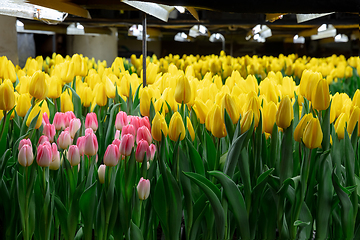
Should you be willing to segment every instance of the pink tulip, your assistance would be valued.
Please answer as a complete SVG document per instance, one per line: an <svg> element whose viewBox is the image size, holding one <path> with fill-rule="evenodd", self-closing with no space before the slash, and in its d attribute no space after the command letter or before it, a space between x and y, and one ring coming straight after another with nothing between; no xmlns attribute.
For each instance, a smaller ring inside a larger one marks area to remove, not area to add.
<svg viewBox="0 0 360 240"><path fill-rule="evenodd" d="M67 131L62 131L58 138L58 146L62 149L67 149L72 143L72 139L69 132Z"/></svg>
<svg viewBox="0 0 360 240"><path fill-rule="evenodd" d="M153 160L155 155L156 150L156 146L153 144L152 144L149 146L151 155L150 156L150 160Z"/></svg>
<svg viewBox="0 0 360 240"><path fill-rule="evenodd" d="M117 114L115 122L115 127L116 129L121 131L123 127L124 126L128 125L128 121L127 117L128 118L126 113L122 111L121 111Z"/></svg>
<svg viewBox="0 0 360 240"><path fill-rule="evenodd" d="M44 143L38 146L37 151L37 156L36 160L38 165L42 167L46 167L50 166L50 165L52 161L52 152L51 145L46 143Z"/></svg>
<svg viewBox="0 0 360 240"><path fill-rule="evenodd" d="M56 112L53 120L53 123L57 131L58 130L65 129L65 117L64 113L60 112Z"/></svg>
<svg viewBox="0 0 360 240"><path fill-rule="evenodd" d="M119 147L113 144L109 144L105 153L103 161L106 166L112 167L117 165L120 158Z"/></svg>
<svg viewBox="0 0 360 240"><path fill-rule="evenodd" d="M76 118L75 114L71 111L68 111L64 113L65 127L68 127L70 125L70 121L75 118Z"/></svg>
<svg viewBox="0 0 360 240"><path fill-rule="evenodd" d="M146 140L142 139L138 142L137 147L135 153L135 157L136 161L141 162L143 162L145 154L146 153L147 162L150 159L151 155L151 153L148 142Z"/></svg>
<svg viewBox="0 0 360 240"><path fill-rule="evenodd" d="M43 113L42 125L50 124L49 118L46 112Z"/></svg>
<svg viewBox="0 0 360 240"><path fill-rule="evenodd" d="M138 194L140 200L145 200L149 197L150 191L150 181L147 179L143 179L143 177L142 176L137 186L137 190Z"/></svg>
<svg viewBox="0 0 360 240"><path fill-rule="evenodd" d="M131 116L131 118L129 120L129 124L133 125L135 129L135 133L137 131L140 126L140 122L141 118L137 116Z"/></svg>
<svg viewBox="0 0 360 240"><path fill-rule="evenodd" d="M88 113L86 117L85 124L85 128L92 128L94 132L98 129L98 123L96 114L93 111L92 113Z"/></svg>
<svg viewBox="0 0 360 240"><path fill-rule="evenodd" d="M85 131L85 136L89 134L93 134L94 132L92 128L86 128Z"/></svg>
<svg viewBox="0 0 360 240"><path fill-rule="evenodd" d="M52 124L45 124L43 128L43 134L47 137L50 142L53 142L54 141L54 137L56 133L56 130L54 125Z"/></svg>
<svg viewBox="0 0 360 240"><path fill-rule="evenodd" d="M41 145L46 142L49 142L49 140L47 136L43 135L41 136L40 136L37 146Z"/></svg>
<svg viewBox="0 0 360 240"><path fill-rule="evenodd" d="M69 130L70 132L71 137L74 138L76 133L80 128L81 127L81 123L80 119L76 118L74 118L70 120Z"/></svg>
<svg viewBox="0 0 360 240"><path fill-rule="evenodd" d="M129 134L131 134L135 139L136 133L136 131L134 126L130 124L125 126L124 126L121 133L121 139L124 135Z"/></svg>
<svg viewBox="0 0 360 240"><path fill-rule="evenodd" d="M118 130L117 129L114 137L116 139L120 139L121 134L122 133Z"/></svg>
<svg viewBox="0 0 360 240"><path fill-rule="evenodd" d="M99 181L102 185L105 181L105 175L106 169L106 165L102 164L101 164L98 169L98 173Z"/></svg>
<svg viewBox="0 0 360 240"><path fill-rule="evenodd" d="M84 154L90 156L95 156L98 150L98 143L96 135L93 133L89 133L89 134L85 136L84 143Z"/></svg>
<svg viewBox="0 0 360 240"><path fill-rule="evenodd" d="M85 136L82 136L77 139L77 143L76 144L79 150L81 156L85 155L84 154L85 148Z"/></svg>
<svg viewBox="0 0 360 240"><path fill-rule="evenodd" d="M145 126L141 126L143 127L139 127L137 133L136 137L136 141L138 144L141 139L142 141L142 139L147 141L148 145L150 145L152 141L152 137L150 132L148 128Z"/></svg>
<svg viewBox="0 0 360 240"><path fill-rule="evenodd" d="M112 143L113 144L117 146L119 148L121 141L120 139L114 139Z"/></svg>
<svg viewBox="0 0 360 240"><path fill-rule="evenodd" d="M119 148L120 154L125 156L129 156L131 153L132 149L134 146L134 139L133 135L129 134L124 134L126 135L122 136L121 142Z"/></svg>
<svg viewBox="0 0 360 240"><path fill-rule="evenodd" d="M30 139L22 139L19 143L18 150L21 151L19 150L23 147L22 146L27 144L28 145L31 147L32 147L32 144Z"/></svg>
<svg viewBox="0 0 360 240"><path fill-rule="evenodd" d="M150 131L151 131L151 127L149 119L146 115L145 117L141 118L140 123L140 127L142 126L146 126L149 130Z"/></svg>
<svg viewBox="0 0 360 240"><path fill-rule="evenodd" d="M32 148L30 145L26 144L23 144L21 148L18 155L18 160L19 164L25 167L26 167L30 166L33 162L34 158Z"/></svg>
<svg viewBox="0 0 360 240"><path fill-rule="evenodd" d="M80 153L79 149L77 145L72 145L68 147L70 148L69 149L67 154L67 158L70 163L71 166L75 166L79 164L80 162Z"/></svg>
<svg viewBox="0 0 360 240"><path fill-rule="evenodd" d="M56 144L54 143L53 142L51 146L52 150L52 162L50 164L49 169L52 170L58 170L60 166L60 155Z"/></svg>

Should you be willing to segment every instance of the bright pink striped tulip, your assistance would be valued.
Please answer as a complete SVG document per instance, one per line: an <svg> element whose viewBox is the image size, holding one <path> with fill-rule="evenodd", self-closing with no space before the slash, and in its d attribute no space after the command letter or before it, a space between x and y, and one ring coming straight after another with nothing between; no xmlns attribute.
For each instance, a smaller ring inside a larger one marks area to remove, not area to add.
<svg viewBox="0 0 360 240"><path fill-rule="evenodd" d="M121 141L120 139L114 139L112 143L113 144L117 146L119 148Z"/></svg>
<svg viewBox="0 0 360 240"><path fill-rule="evenodd" d="M149 197L150 191L150 181L147 179L143 179L143 177L142 176L137 186L137 190L139 198L139 199L144 200L145 200Z"/></svg>
<svg viewBox="0 0 360 240"><path fill-rule="evenodd" d="M122 136L120 145L119 150L121 155L128 156L131 154L132 149L134 146L134 136L131 134L124 134L126 135Z"/></svg>
<svg viewBox="0 0 360 240"><path fill-rule="evenodd" d="M136 139L137 144L139 144L139 141L142 140L146 140L148 144L149 145L150 145L152 141L152 137L150 132L148 128L145 126L141 126L143 127L139 127L137 132Z"/></svg>
<svg viewBox="0 0 360 240"><path fill-rule="evenodd" d="M54 125L52 124L45 124L43 128L43 134L47 137L50 142L53 142L54 141L54 137L56 133L56 130Z"/></svg>
<svg viewBox="0 0 360 240"><path fill-rule="evenodd" d="M93 133L89 133L89 134L85 136L84 143L84 154L90 156L95 156L98 150L98 143L96 135Z"/></svg>
<svg viewBox="0 0 360 240"><path fill-rule="evenodd" d="M41 145L46 142L49 142L49 140L47 136L45 135L41 135L43 136L40 136L37 146Z"/></svg>
<svg viewBox="0 0 360 240"><path fill-rule="evenodd" d="M65 129L65 117L64 113L60 112L56 112L53 120L53 123L57 131L58 130Z"/></svg>
<svg viewBox="0 0 360 240"><path fill-rule="evenodd" d="M137 162L143 162L145 155L146 152L146 160L148 161L150 159L151 155L151 153L148 142L146 140L142 139L138 142L137 147L135 153L135 158Z"/></svg>
<svg viewBox="0 0 360 240"><path fill-rule="evenodd" d="M94 133L98 128L98 122L96 114L93 112L89 113L88 113L85 120L85 128L89 128L93 129Z"/></svg>
<svg viewBox="0 0 360 240"><path fill-rule="evenodd" d="M43 125L48 124L50 124L49 118L46 112L43 113L42 123Z"/></svg>
<svg viewBox="0 0 360 240"><path fill-rule="evenodd" d="M67 157L68 161L69 161L71 166L75 166L79 164L80 162L80 153L79 149L77 145L71 145L68 150Z"/></svg>
<svg viewBox="0 0 360 240"><path fill-rule="evenodd" d="M121 137L122 139L124 135L129 134L131 134L135 139L136 134L136 130L134 126L131 124L124 126L121 133Z"/></svg>
<svg viewBox="0 0 360 240"><path fill-rule="evenodd" d="M131 116L129 120L129 124L133 125L135 129L135 133L137 131L140 126L140 124L141 118L137 116Z"/></svg>
<svg viewBox="0 0 360 240"><path fill-rule="evenodd" d="M60 155L56 144L54 143L53 142L51 146L52 148L52 162L50 164L49 169L52 170L58 170L60 167Z"/></svg>
<svg viewBox="0 0 360 240"><path fill-rule="evenodd" d="M23 147L22 146L27 144L28 146L29 144L31 148L32 146L32 144L30 139L22 139L19 143L18 150L21 151L19 150Z"/></svg>
<svg viewBox="0 0 360 240"><path fill-rule="evenodd" d="M149 146L151 155L150 156L150 160L153 160L155 155L156 150L156 146L153 144L152 144Z"/></svg>
<svg viewBox="0 0 360 240"><path fill-rule="evenodd" d="M75 114L71 111L68 111L64 113L65 127L69 127L70 123L71 120L76 118Z"/></svg>
<svg viewBox="0 0 360 240"><path fill-rule="evenodd" d="M18 155L18 160L19 164L25 167L26 167L30 166L33 162L34 158L32 148L30 145L26 144L23 144L21 148Z"/></svg>
<svg viewBox="0 0 360 240"><path fill-rule="evenodd" d="M122 111L121 111L117 114L115 122L115 127L116 129L121 131L124 126L128 125L128 117L126 113Z"/></svg>
<svg viewBox="0 0 360 240"><path fill-rule="evenodd" d="M51 143L47 144L49 142L46 142L38 146L37 151L37 155L36 160L38 165L42 167L46 167L50 166L50 165L52 161L52 149L50 144Z"/></svg>
<svg viewBox="0 0 360 240"><path fill-rule="evenodd" d="M140 123L140 127L142 126L146 126L149 130L150 131L151 131L151 127L149 119L146 115L145 117L141 118Z"/></svg>
<svg viewBox="0 0 360 240"><path fill-rule="evenodd" d="M108 145L107 149L104 155L104 159L103 160L105 165L111 167L116 166L118 163L120 158L119 147L114 144L109 144L111 145Z"/></svg>

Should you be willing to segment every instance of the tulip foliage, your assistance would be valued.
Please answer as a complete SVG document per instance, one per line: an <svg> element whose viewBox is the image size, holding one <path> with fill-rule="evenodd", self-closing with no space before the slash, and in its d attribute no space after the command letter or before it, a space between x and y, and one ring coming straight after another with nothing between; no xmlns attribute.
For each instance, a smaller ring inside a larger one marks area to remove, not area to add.
<svg viewBox="0 0 360 240"><path fill-rule="evenodd" d="M275 57L248 57L234 58L221 52L219 56L185 56L172 55L159 59L155 55L147 59L147 86L142 86L142 59L133 55L130 59L116 58L109 68L106 63L78 55L64 57L54 53L52 57L28 59L24 68L16 67L5 57L0 58L0 202L1 239L159 239L310 239L315 235L316 239L360 239L360 222L358 212L360 173L359 155L360 117L360 58L356 57L333 56L321 59L291 55Z"/></svg>

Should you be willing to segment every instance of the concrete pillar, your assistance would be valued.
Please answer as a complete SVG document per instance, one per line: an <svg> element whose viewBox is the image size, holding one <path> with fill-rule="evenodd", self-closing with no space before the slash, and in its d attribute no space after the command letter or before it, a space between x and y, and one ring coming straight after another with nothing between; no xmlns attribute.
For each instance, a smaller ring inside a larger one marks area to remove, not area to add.
<svg viewBox="0 0 360 240"><path fill-rule="evenodd" d="M18 65L18 57L17 40L16 21L16 17L12 17L3 15L0 15L0 47L0 56L5 56L10 60L12 61L14 65Z"/></svg>
<svg viewBox="0 0 360 240"><path fill-rule="evenodd" d="M67 54L71 56L76 53L81 54L85 57L91 58L94 57L96 61L101 59L101 61L106 60L108 68L112 63L118 54L117 39L117 30L112 28L112 35L102 34L98 36L80 35L67 35Z"/></svg>

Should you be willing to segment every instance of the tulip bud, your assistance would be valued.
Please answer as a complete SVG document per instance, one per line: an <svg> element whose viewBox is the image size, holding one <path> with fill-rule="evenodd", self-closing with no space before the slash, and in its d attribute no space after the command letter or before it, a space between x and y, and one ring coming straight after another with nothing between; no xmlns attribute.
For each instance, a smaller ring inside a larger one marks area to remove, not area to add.
<svg viewBox="0 0 360 240"><path fill-rule="evenodd" d="M61 107L61 111L63 112L74 111L74 106L72 100L72 98L68 91L64 91L60 96Z"/></svg>
<svg viewBox="0 0 360 240"><path fill-rule="evenodd" d="M355 106L350 116L347 126L347 130L349 134L352 134L356 124L357 123L359 122L360 114L360 108L359 108L356 106ZM360 135L359 132L360 134L359 128L360 126L358 126L358 136Z"/></svg>
<svg viewBox="0 0 360 240"><path fill-rule="evenodd" d="M32 75L29 87L29 93L34 97L41 100L45 98L47 96L48 88L45 79L45 73L41 71L38 70Z"/></svg>
<svg viewBox="0 0 360 240"><path fill-rule="evenodd" d="M325 110L329 107L330 103L330 99L329 88L327 81L325 79L320 79L314 87L316 88L313 90L312 91L312 95L311 99L313 107L318 110Z"/></svg>
<svg viewBox="0 0 360 240"><path fill-rule="evenodd" d="M313 149L321 146L323 135L320 123L318 118L311 118L304 130L303 137L303 141L306 147L310 149Z"/></svg>
<svg viewBox="0 0 360 240"><path fill-rule="evenodd" d="M81 127L81 123L80 119L76 118L72 119L70 121L69 131L70 131L71 138L74 138L76 133L80 128Z"/></svg>
<svg viewBox="0 0 360 240"><path fill-rule="evenodd" d="M128 116L129 124L133 125L135 129L135 132L137 132L139 127L140 127L140 125L141 117L135 116Z"/></svg>
<svg viewBox="0 0 360 240"><path fill-rule="evenodd" d="M194 105L194 109L199 120L201 124L204 124L206 119L206 117L209 111L208 107L205 104L201 99L197 98L196 97Z"/></svg>
<svg viewBox="0 0 360 240"><path fill-rule="evenodd" d="M30 139L22 139L19 143L18 150L21 151L19 150L23 147L21 146L28 145L31 147L32 147L32 144Z"/></svg>
<svg viewBox="0 0 360 240"><path fill-rule="evenodd" d="M121 139L124 135L128 134L131 134L134 138L135 140L136 132L135 127L131 124L124 126L121 133Z"/></svg>
<svg viewBox="0 0 360 240"><path fill-rule="evenodd" d="M137 162L143 162L145 154L146 153L147 162L150 159L151 155L151 153L148 142L146 140L142 139L138 142L137 147L135 153L135 158Z"/></svg>
<svg viewBox="0 0 360 240"><path fill-rule="evenodd" d="M105 153L103 161L106 166L112 167L117 165L120 158L119 146L118 148L115 144L109 144Z"/></svg>
<svg viewBox="0 0 360 240"><path fill-rule="evenodd" d="M272 133L276 118L277 107L274 102L270 101L272 102L266 103L265 102L263 107L262 114L262 123L263 131L267 133L272 134Z"/></svg>
<svg viewBox="0 0 360 240"><path fill-rule="evenodd" d="M27 113L31 106L31 99L29 94L20 94L19 98L18 98L15 110L19 117L25 117Z"/></svg>
<svg viewBox="0 0 360 240"><path fill-rule="evenodd" d="M42 125L45 126L46 124L50 124L50 123L47 112L44 112L43 115L42 121Z"/></svg>
<svg viewBox="0 0 360 240"><path fill-rule="evenodd" d="M120 139L121 133L119 130L116 130L115 134L114 139Z"/></svg>
<svg viewBox="0 0 360 240"><path fill-rule="evenodd" d="M180 137L180 140L183 140L185 137L186 132L185 131L185 127L183 121L179 112L175 112L172 116L169 125L169 136L172 141L177 141Z"/></svg>
<svg viewBox="0 0 360 240"><path fill-rule="evenodd" d="M149 130L150 131L151 131L151 127L149 119L146 115L145 117L141 118L140 119L139 123L139 127L144 126L146 126Z"/></svg>
<svg viewBox="0 0 360 240"><path fill-rule="evenodd" d="M57 148L57 146L54 142L52 145L52 162L50 164L49 169L52 170L58 170L60 167L60 156L59 152Z"/></svg>
<svg viewBox="0 0 360 240"><path fill-rule="evenodd" d="M152 126L151 131L153 138L157 141L161 141L162 139L162 132L166 138L167 135L168 133L168 127L166 122L164 116L159 114L159 112L156 112L155 116L152 122Z"/></svg>
<svg viewBox="0 0 360 240"><path fill-rule="evenodd" d="M112 144L116 145L119 149L119 147L121 142L121 140L117 138L113 140Z"/></svg>
<svg viewBox="0 0 360 240"><path fill-rule="evenodd" d="M124 126L128 125L127 114L125 112L121 111L117 114L115 122L115 127L116 129L121 131Z"/></svg>
<svg viewBox="0 0 360 240"><path fill-rule="evenodd" d="M240 114L236 106L235 100L233 99L231 95L227 93L223 98L222 103L222 110L225 109L229 115L234 125L235 124L237 123L240 116ZM224 112L223 110L222 112Z"/></svg>
<svg viewBox="0 0 360 240"><path fill-rule="evenodd" d="M250 127L254 118L254 114L252 110L251 109L247 111L241 119L240 123L241 129L241 134L242 134L248 130L249 130Z"/></svg>
<svg viewBox="0 0 360 240"><path fill-rule="evenodd" d="M289 96L285 96L281 101L278 109L276 115L276 123L278 127L285 129L289 127L294 117L293 108Z"/></svg>
<svg viewBox="0 0 360 240"><path fill-rule="evenodd" d="M54 137L56 133L56 130L54 125L52 124L45 124L43 128L43 133L46 137L47 135L48 141L52 142L54 141Z"/></svg>
<svg viewBox="0 0 360 240"><path fill-rule="evenodd" d="M67 131L62 131L58 138L58 144L61 149L66 149L71 145L72 141L72 139L69 132Z"/></svg>
<svg viewBox="0 0 360 240"><path fill-rule="evenodd" d="M138 144L141 139L142 141L142 139L146 141L147 141L148 145L150 145L152 141L152 137L150 132L148 128L145 126L141 126L143 127L139 127L137 132L136 139L136 143Z"/></svg>
<svg viewBox="0 0 360 240"><path fill-rule="evenodd" d="M150 160L153 160L156 152L156 146L153 144L152 144L148 147L150 148L150 152L151 156L150 154Z"/></svg>
<svg viewBox="0 0 360 240"><path fill-rule="evenodd" d="M84 144L84 154L90 156L95 156L98 150L98 143L96 135L93 133L89 133L91 134L85 135Z"/></svg>
<svg viewBox="0 0 360 240"><path fill-rule="evenodd" d="M176 102L180 103L185 102L183 103L188 103L191 99L191 88L188 79L182 74L175 77L177 77L177 82L175 90L175 98Z"/></svg>
<svg viewBox="0 0 360 240"><path fill-rule="evenodd" d="M102 185L103 184L105 183L105 179L106 165L102 164L101 164L98 169L98 175L99 181Z"/></svg>
<svg viewBox="0 0 360 240"><path fill-rule="evenodd" d="M189 133L192 140L193 142L195 138L195 134L193 126L189 117L187 117L187 129Z"/></svg>
<svg viewBox="0 0 360 240"><path fill-rule="evenodd" d="M346 124L348 121L348 115L345 113L341 113L337 120L336 121L334 127L339 139L343 139L344 137L344 133Z"/></svg>
<svg viewBox="0 0 360 240"><path fill-rule="evenodd" d="M149 116L150 114L150 109L151 99L150 94L147 87L142 92L140 99L140 112L142 116Z"/></svg>
<svg viewBox="0 0 360 240"><path fill-rule="evenodd" d="M80 162L80 151L77 145L70 145L67 154L67 158L71 166L75 166L79 164Z"/></svg>
<svg viewBox="0 0 360 240"><path fill-rule="evenodd" d="M130 156L132 149L134 146L134 136L131 134L124 134L126 135L122 136L121 141L119 148L120 154L126 156Z"/></svg>
<svg viewBox="0 0 360 240"><path fill-rule="evenodd" d="M92 128L94 132L95 131L98 129L98 123L96 114L93 111L92 113L88 113L85 120L85 128Z"/></svg>
<svg viewBox="0 0 360 240"><path fill-rule="evenodd" d="M80 155L84 156L82 155L84 155L85 147L85 136L82 136L77 139L77 143L76 144L79 150Z"/></svg>
<svg viewBox="0 0 360 240"><path fill-rule="evenodd" d="M49 89L47 97L54 99L59 98L61 96L62 90L62 83L58 76L57 77L56 75L49 78Z"/></svg>
<svg viewBox="0 0 360 240"><path fill-rule="evenodd" d="M10 80L6 79L0 86L0 110L8 111L12 109L14 107L15 103L15 98L14 89L12 84Z"/></svg>
<svg viewBox="0 0 360 240"><path fill-rule="evenodd" d="M108 99L105 91L105 87L103 83L99 83L94 89L95 99L96 104L100 106L105 106L107 103L107 99Z"/></svg>
<svg viewBox="0 0 360 240"><path fill-rule="evenodd" d="M20 150L18 156L18 160L19 164L23 166L23 167L27 167L31 165L33 162L34 158L32 149L31 145L25 144L20 148Z"/></svg>
<svg viewBox="0 0 360 240"><path fill-rule="evenodd" d="M66 128L70 126L70 122L71 120L76 118L75 113L74 115L73 111L67 111L64 113L65 127Z"/></svg>
<svg viewBox="0 0 360 240"><path fill-rule="evenodd" d="M56 112L54 117L53 122L54 125L56 130L64 130L65 128L65 117L64 113L60 112Z"/></svg>
<svg viewBox="0 0 360 240"><path fill-rule="evenodd" d="M141 177L141 178L137 186L137 190L138 194L140 200L145 200L149 197L150 191L150 181Z"/></svg>
<svg viewBox="0 0 360 240"><path fill-rule="evenodd" d="M224 119L220 116L222 116L221 109L219 106L220 105L215 104L213 110L213 111L210 117L210 125L212 134L216 137L219 138L225 137L227 133L226 133L224 121L223 123L222 119Z"/></svg>
<svg viewBox="0 0 360 240"><path fill-rule="evenodd" d="M49 144L43 143L43 144L38 146L37 151L37 156L36 161L37 159L37 164L42 167L46 167L50 166L50 165L52 161L52 152L51 145Z"/></svg>
<svg viewBox="0 0 360 240"><path fill-rule="evenodd" d="M304 130L310 120L313 118L311 113L310 113L303 116L298 124L295 129L294 133L294 137L295 141L300 142L303 137Z"/></svg>

